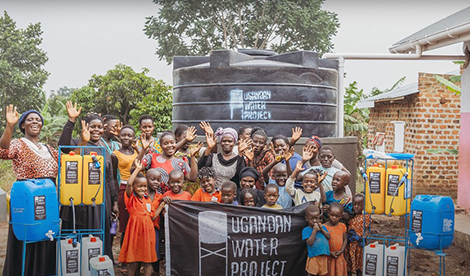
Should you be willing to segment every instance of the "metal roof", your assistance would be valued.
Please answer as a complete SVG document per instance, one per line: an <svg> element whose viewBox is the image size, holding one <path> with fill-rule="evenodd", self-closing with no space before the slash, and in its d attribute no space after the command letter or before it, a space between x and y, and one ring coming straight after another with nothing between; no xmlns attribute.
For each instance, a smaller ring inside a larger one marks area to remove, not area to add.
<svg viewBox="0 0 470 276"><path fill-rule="evenodd" d="M453 38L460 35L460 33L454 33L455 29L470 24L470 7L468 7L434 23L393 44L391 50L392 52L394 48L408 44L415 43L421 40L424 40L424 42L429 38L436 35L441 34L446 34L449 36L446 38ZM428 41L427 45L428 44L433 44L437 41Z"/></svg>
<svg viewBox="0 0 470 276"><path fill-rule="evenodd" d="M407 96L419 92L418 86L418 82L410 84L401 87L375 96L364 99L358 102L357 105L358 108L371 108L375 106L375 102L380 101L391 100Z"/></svg>

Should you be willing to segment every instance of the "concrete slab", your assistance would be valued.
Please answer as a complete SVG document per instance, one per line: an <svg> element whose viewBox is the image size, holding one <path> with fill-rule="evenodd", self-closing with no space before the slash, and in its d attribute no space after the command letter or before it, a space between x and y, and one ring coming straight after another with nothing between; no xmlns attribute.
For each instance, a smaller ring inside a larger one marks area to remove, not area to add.
<svg viewBox="0 0 470 276"><path fill-rule="evenodd" d="M454 245L461 247L461 248L470 253L470 217L468 214L464 214L460 213L455 215L454 238L454 242L453 240Z"/></svg>

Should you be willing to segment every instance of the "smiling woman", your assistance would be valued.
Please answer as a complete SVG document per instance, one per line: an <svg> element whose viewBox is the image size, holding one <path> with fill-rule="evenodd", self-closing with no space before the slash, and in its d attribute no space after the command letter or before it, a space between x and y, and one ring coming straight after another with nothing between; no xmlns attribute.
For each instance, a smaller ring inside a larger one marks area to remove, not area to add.
<svg viewBox="0 0 470 276"><path fill-rule="evenodd" d="M239 182L239 173L245 166L245 162L241 152L237 155L232 151L238 139L238 132L232 128L219 128L215 134L214 133L209 123L203 122L201 124L206 133L207 148L198 163L199 168L206 167L213 168L216 181L215 187L219 190L223 182L230 180L237 184L238 188L240 187ZM214 140L214 134L217 138L217 140L220 144L222 149L222 153L212 153L212 150L216 147L216 143Z"/></svg>
<svg viewBox="0 0 470 276"><path fill-rule="evenodd" d="M39 136L44 123L42 117L38 111L34 110L30 110L23 113L20 118L16 108L12 105L6 106L6 128L0 139L0 158L12 160L13 164L13 169L17 180L44 178L48 178L55 181L58 171L58 152L48 145L43 144L39 142ZM55 259L53 258L47 262L42 261L46 255L55 256L55 244L47 241L30 244L26 246L25 268L25 275L50 275L55 274ZM17 275L21 271L22 259L23 243L16 238L13 232L11 223L9 225L7 249L3 275ZM12 141L12 134L17 121L20 130L24 135L24 137Z"/></svg>
<svg viewBox="0 0 470 276"><path fill-rule="evenodd" d="M158 192L162 194L170 190L169 181L171 171L176 170L182 172L185 180L195 181L197 177L198 171L196 160L195 158L190 158L190 165L188 165L188 160L184 157L181 159L174 156L176 152L176 138L172 131L166 131L161 134L159 141L162 150L162 154L155 152L150 152L149 148L151 141L144 136L142 136L142 149L137 157L138 160L142 160L142 163L146 169L157 169L161 175L161 187L157 187ZM190 149L190 156L193 157L199 149L197 148Z"/></svg>

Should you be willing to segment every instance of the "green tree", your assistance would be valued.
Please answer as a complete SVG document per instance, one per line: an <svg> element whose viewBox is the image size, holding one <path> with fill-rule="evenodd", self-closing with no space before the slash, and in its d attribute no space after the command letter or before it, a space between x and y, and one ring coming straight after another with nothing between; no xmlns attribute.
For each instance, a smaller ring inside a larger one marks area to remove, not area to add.
<svg viewBox="0 0 470 276"><path fill-rule="evenodd" d="M320 54L330 51L333 46L331 39L336 33L339 26L337 14L320 9L324 0L298 0L294 1L282 0L259 0L255 1L239 0L210 0L204 1L182 0L153 0L160 8L157 16L147 16L144 31L147 36L157 40L158 46L156 53L160 59L164 59L170 64L174 55L207 55L211 50L220 49L250 48L261 49L269 48L281 53L303 49L316 51Z"/></svg>
<svg viewBox="0 0 470 276"><path fill-rule="evenodd" d="M129 66L118 64L114 69L110 70L104 75L93 75L87 85L73 91L71 99L83 107L82 114L89 112L94 112L103 114L111 114L119 117L124 124L130 124L132 114L133 123L135 123L139 116L144 113L154 116L156 120L157 130L165 128L171 127L171 108L172 98L171 87L165 84L163 81L147 76L148 71L145 67L141 73L136 72Z"/></svg>
<svg viewBox="0 0 470 276"><path fill-rule="evenodd" d="M41 36L42 32L40 23L30 24L24 29L17 28L16 23L5 10L3 17L0 17L0 114L3 114L3 108L8 104L12 104L18 107L19 113L32 108L39 110L43 107L45 101L43 94L42 87L46 80L49 74L43 67L48 59L46 54L40 47L42 40Z"/></svg>
<svg viewBox="0 0 470 276"><path fill-rule="evenodd" d="M53 90L49 91L51 92L47 101L48 105L48 111L52 114L58 114L65 110L65 104L67 100L70 100L72 94L75 89L76 88L70 88L66 86L62 87L60 87L57 91Z"/></svg>

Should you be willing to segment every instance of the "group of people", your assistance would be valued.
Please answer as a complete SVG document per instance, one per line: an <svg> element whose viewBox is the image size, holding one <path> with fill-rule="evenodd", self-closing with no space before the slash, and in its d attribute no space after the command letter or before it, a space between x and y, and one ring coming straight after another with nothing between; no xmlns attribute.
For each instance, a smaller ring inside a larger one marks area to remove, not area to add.
<svg viewBox="0 0 470 276"><path fill-rule="evenodd" d="M111 219L118 218L121 235L121 249L118 260L129 275L137 275L141 269L147 275L158 269L158 262L164 258L163 212L165 206L175 200L188 200L276 209L282 209L310 202L305 211L305 218L308 224L302 232L302 237L308 248L307 272L311 275L346 275L353 272L358 274L362 269L362 248L363 222L370 223L370 217L363 214L363 194L353 194L349 188L350 172L337 160L331 147L323 146L320 138L316 136L309 137L301 153L295 152L294 146L302 135L302 128L293 128L290 140L283 134L278 134L269 139L265 131L258 127L244 126L236 130L230 127L213 130L209 122L200 122L199 127L205 132L205 142L193 143L197 136L195 126L179 125L173 131L165 131L158 137L154 136L155 128L152 115L143 115L139 119L140 136L136 137L136 129L129 125L122 125L115 116L108 115L88 114L82 122L80 138L72 139L72 132L82 109L68 101L66 105L69 117L58 142L59 146L99 146L105 149L98 155L106 155L106 169L105 254L113 258L110 225ZM14 106L6 106L6 128L0 139L0 158L12 160L17 179L50 178L55 180L58 170L58 150L39 142L39 136L44 122L39 112L34 110L24 112L20 117ZM25 275L51 275L55 273L55 261L45 262L41 259L46 255L55 256L55 245L47 242L27 244ZM16 275L21 269L21 259L22 243L15 238L10 227L5 265L3 275ZM79 229L91 229L100 227L100 206L75 206L75 227ZM62 229L72 229L72 209L63 205L61 209ZM12 141L13 128L17 123L24 137ZM195 181L200 187L194 192L185 189ZM74 148L61 148L66 153ZM85 153L96 151L86 148Z"/></svg>

